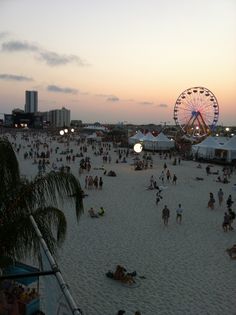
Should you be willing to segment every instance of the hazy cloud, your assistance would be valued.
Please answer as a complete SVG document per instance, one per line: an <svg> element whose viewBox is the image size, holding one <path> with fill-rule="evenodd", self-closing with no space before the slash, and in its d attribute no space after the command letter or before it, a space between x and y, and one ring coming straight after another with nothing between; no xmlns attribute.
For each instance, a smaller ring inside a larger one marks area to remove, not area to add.
<svg viewBox="0 0 236 315"><path fill-rule="evenodd" d="M4 42L2 45L2 50L5 51L11 52L22 51L28 51L32 52L39 51L39 47L35 45L29 43L25 41L11 41L7 42Z"/></svg>
<svg viewBox="0 0 236 315"><path fill-rule="evenodd" d="M100 97L109 98L107 97L112 97L112 95L106 94L95 94L95 96Z"/></svg>
<svg viewBox="0 0 236 315"><path fill-rule="evenodd" d="M168 106L167 104L159 104L158 107L165 108L169 107Z"/></svg>
<svg viewBox="0 0 236 315"><path fill-rule="evenodd" d="M116 96L109 94L96 94L94 95L98 97L102 97L106 98L107 101L112 102L116 102L121 100Z"/></svg>
<svg viewBox="0 0 236 315"><path fill-rule="evenodd" d="M12 81L33 81L33 79L32 78L20 75L4 74L0 74L0 78L1 80Z"/></svg>
<svg viewBox="0 0 236 315"><path fill-rule="evenodd" d="M147 106L153 105L153 102L143 101L144 102L139 102L139 104Z"/></svg>
<svg viewBox="0 0 236 315"><path fill-rule="evenodd" d="M26 41L22 41L12 40L13 41L3 42L2 45L2 51L5 52L29 52L34 53L35 57L39 60L43 61L44 62L49 66L56 66L65 65L71 63L75 63L80 66L87 66L88 64L78 56L74 55L59 54L55 52L46 50L41 48L39 45L33 44Z"/></svg>
<svg viewBox="0 0 236 315"><path fill-rule="evenodd" d="M85 66L87 64L84 62L78 57L74 55L64 55L49 51L40 51L39 54L39 58L44 61L47 65L52 66L65 65L74 62L81 66Z"/></svg>
<svg viewBox="0 0 236 315"><path fill-rule="evenodd" d="M107 98L107 101L114 102L120 101L119 100L119 98L115 96L111 96Z"/></svg>
<svg viewBox="0 0 236 315"><path fill-rule="evenodd" d="M75 94L79 91L78 90L71 88L65 87L61 87L54 85L49 85L47 88L48 91L52 92L61 93L71 94Z"/></svg>
<svg viewBox="0 0 236 315"><path fill-rule="evenodd" d="M0 40L8 36L10 34L7 32L0 32Z"/></svg>

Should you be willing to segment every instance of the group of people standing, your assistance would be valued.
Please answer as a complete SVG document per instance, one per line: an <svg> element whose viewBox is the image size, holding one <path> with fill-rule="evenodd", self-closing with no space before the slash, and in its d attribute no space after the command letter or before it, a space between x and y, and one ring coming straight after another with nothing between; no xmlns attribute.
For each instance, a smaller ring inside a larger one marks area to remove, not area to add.
<svg viewBox="0 0 236 315"><path fill-rule="evenodd" d="M98 180L98 176L95 176L94 178L91 176L86 176L85 179L85 188L88 189L94 189L92 188L98 189L102 189L103 185L103 180L101 176Z"/></svg>
<svg viewBox="0 0 236 315"><path fill-rule="evenodd" d="M168 224L168 223L170 216L170 211L166 204L162 211L162 218L165 226L169 225ZM182 220L183 209L181 205L182 204L179 204L176 210L176 222L180 224L181 224Z"/></svg>
<svg viewBox="0 0 236 315"><path fill-rule="evenodd" d="M172 179L172 183L176 185L177 181L177 177L176 174L171 175L170 171L167 167L167 164L165 163L164 162L164 166L159 178L161 180L162 184L164 184L166 179L167 183L170 183Z"/></svg>
<svg viewBox="0 0 236 315"><path fill-rule="evenodd" d="M213 193L211 191L209 194L209 199L207 207L213 210L215 207L215 203L216 201ZM217 193L219 206L221 207L224 200L224 193L222 189L221 187ZM230 193L226 201L227 208L231 208L231 207L233 203L232 196Z"/></svg>
<svg viewBox="0 0 236 315"><path fill-rule="evenodd" d="M224 212L224 217L223 221L222 226L224 232L231 231L233 230L232 224L236 216L234 211L232 209L233 202L231 193L229 195L226 201L227 211ZM214 195L211 191L209 194L209 199L207 207L213 210L215 207L215 200ZM221 207L223 203L224 199L224 193L221 187L217 193L219 206Z"/></svg>

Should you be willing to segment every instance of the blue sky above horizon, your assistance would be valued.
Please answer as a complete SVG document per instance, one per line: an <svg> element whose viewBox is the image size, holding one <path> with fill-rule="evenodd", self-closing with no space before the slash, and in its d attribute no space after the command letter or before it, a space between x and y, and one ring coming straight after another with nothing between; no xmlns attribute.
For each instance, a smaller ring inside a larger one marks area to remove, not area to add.
<svg viewBox="0 0 236 315"><path fill-rule="evenodd" d="M203 86L211 90L217 97L220 108L220 124L236 124L234 112L236 95L236 1L232 0L164 0L122 0L118 1L110 0L70 0L66 1L0 0L0 100L1 112L9 112L16 107L24 107L25 90L37 90L39 94L39 110L43 111L64 106L70 109L72 118L88 122L99 121L103 123L125 121L132 123L158 123L163 120L173 123L173 110L175 102L181 92L193 86Z"/></svg>

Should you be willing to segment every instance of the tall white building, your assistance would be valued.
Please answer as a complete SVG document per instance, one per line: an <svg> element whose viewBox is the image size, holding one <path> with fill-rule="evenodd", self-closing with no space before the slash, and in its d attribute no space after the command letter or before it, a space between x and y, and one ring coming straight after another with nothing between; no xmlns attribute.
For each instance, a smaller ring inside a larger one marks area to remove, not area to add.
<svg viewBox="0 0 236 315"><path fill-rule="evenodd" d="M38 111L38 92L36 91L25 91L25 112L28 113L37 113Z"/></svg>
<svg viewBox="0 0 236 315"><path fill-rule="evenodd" d="M49 120L51 125L55 127L63 127L65 126L69 127L70 125L70 110L69 110L64 107L61 108L63 109L58 109L49 111Z"/></svg>

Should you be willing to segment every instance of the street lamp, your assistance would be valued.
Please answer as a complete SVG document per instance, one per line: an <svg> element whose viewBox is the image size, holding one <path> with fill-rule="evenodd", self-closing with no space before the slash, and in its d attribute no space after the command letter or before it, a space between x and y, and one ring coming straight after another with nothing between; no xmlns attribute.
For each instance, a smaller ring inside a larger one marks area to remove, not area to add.
<svg viewBox="0 0 236 315"><path fill-rule="evenodd" d="M60 135L62 136L66 136L67 140L67 144L69 147L70 141L70 135L74 133L75 131L75 129L73 128L69 129L67 128L63 128L65 129L61 129L59 132Z"/></svg>

